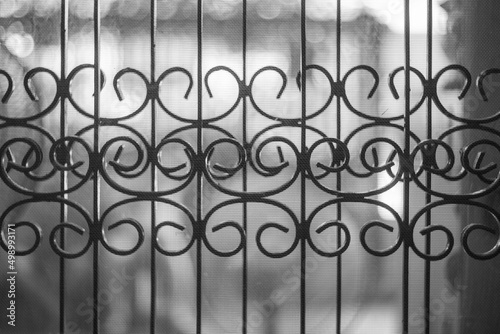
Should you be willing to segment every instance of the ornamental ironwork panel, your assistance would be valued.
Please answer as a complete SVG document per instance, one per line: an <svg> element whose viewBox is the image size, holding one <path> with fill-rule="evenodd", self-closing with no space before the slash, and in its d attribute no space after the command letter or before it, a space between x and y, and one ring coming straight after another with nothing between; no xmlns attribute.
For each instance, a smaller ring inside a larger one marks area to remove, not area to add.
<svg viewBox="0 0 500 334"><path fill-rule="evenodd" d="M55 5L27 5L26 17L48 17L43 28L53 27L44 51L29 57L28 20L9 27L0 49L0 145L2 278L3 311L2 332L115 333L409 333L452 332L460 293L467 288L459 281L460 254L479 260L493 259L499 252L500 211L485 199L498 190L498 114L474 117L468 112L493 96L498 68L486 69L475 79L465 66L436 59L434 24L436 2L428 0L421 34L413 32L410 0L377 9L377 13L401 18L401 33L395 34L367 6L353 17L356 7L344 1L156 1L145 2L96 0L79 4L63 0ZM484 211L495 223L461 222L456 211L469 207ZM478 187L468 190L459 187L466 180L473 180ZM459 101L475 94L477 104L470 106ZM482 249L471 245L472 238L485 238ZM127 49L129 40L147 47ZM123 49L120 57L114 58L112 48ZM464 139L468 133L477 133L473 142ZM91 59L80 63L79 54Z"/></svg>

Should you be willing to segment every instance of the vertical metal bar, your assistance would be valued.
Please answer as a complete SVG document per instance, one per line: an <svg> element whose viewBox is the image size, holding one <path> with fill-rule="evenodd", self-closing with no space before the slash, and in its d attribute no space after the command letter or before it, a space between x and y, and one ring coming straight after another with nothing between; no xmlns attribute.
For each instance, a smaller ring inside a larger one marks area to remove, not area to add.
<svg viewBox="0 0 500 334"><path fill-rule="evenodd" d="M432 5L432 0L428 0L427 3L427 80L432 81L432 58L433 46L432 35L433 27L432 18L433 14ZM425 314L425 333L430 334L430 282L431 264L429 260L425 260L424 304ZM427 102L427 139L432 139L432 97L428 95ZM432 175L428 170L426 173L426 185L427 189L432 189ZM431 247L431 236L429 233L426 238L426 253L430 255ZM425 221L427 227L431 224L431 212L427 211L425 215ZM425 203L428 204L431 202L431 195L426 192L425 199Z"/></svg>
<svg viewBox="0 0 500 334"><path fill-rule="evenodd" d="M94 242L93 247L93 330L94 334L98 334L99 328L98 292L99 277L98 274L99 264L98 266L99 254L99 241L96 235L99 226L95 226L96 224L100 224L100 181L98 168L94 165L93 200L93 224L94 224L92 233ZM97 155L99 152L99 139L100 103L100 88L101 84L100 67L100 0L94 0L94 11L93 15L94 21L94 126L94 138L93 153Z"/></svg>
<svg viewBox="0 0 500 334"><path fill-rule="evenodd" d="M248 206L245 201L243 204L243 228L245 232L245 245L242 250L243 254L242 291L242 333L247 334L247 303L248 297L247 293L248 283L248 277L247 266L248 262L247 255L248 257L247 248L247 224ZM247 0L243 0L242 16L242 64L243 66L242 81L245 88L247 84L247 75L246 77L247 65L246 57L247 49ZM248 146L247 135L247 97L243 95L242 102L242 134L243 146L246 150ZM247 165L246 162L243 166L243 177L242 181L243 183L242 187L243 192L247 193Z"/></svg>
<svg viewBox="0 0 500 334"><path fill-rule="evenodd" d="M306 42L306 0L301 0L301 82L301 106L302 110L301 117L301 157L305 157L307 151L306 142L306 80ZM305 280L306 260L306 239L302 237L300 241L301 249L301 276L300 317L300 334L306 334L306 284ZM302 168L300 177L301 187L301 213L300 224L304 224L306 219L306 171Z"/></svg>
<svg viewBox="0 0 500 334"><path fill-rule="evenodd" d="M203 154L203 125L202 84L203 79L202 74L202 56L203 34L203 0L198 0L197 7L197 58L198 62L197 75L198 103L197 126L197 155L200 156ZM197 275L196 318L196 330L197 334L201 334L202 310L202 239L198 237L197 242ZM202 225L202 211L203 199L202 195L203 191L203 174L201 170L197 170L197 223Z"/></svg>
<svg viewBox="0 0 500 334"><path fill-rule="evenodd" d="M150 17L150 83L155 83L156 77L156 59L156 48L157 12L157 0L151 0L150 7L151 12ZM150 280L151 287L150 296L150 333L155 334L156 306L156 261L154 243L152 239L150 247L151 256L150 263L151 268L150 275L151 275ZM152 98L151 101L151 147L156 148L156 100ZM157 182L157 169L153 163L151 166L151 191L156 192L158 187ZM151 231L154 231L156 223L156 210L157 206L155 201L151 199Z"/></svg>
<svg viewBox="0 0 500 334"><path fill-rule="evenodd" d="M68 17L67 0L62 0L61 3L60 32L61 54L60 81L66 81L67 59L68 25ZM59 332L63 334L65 333L65 261L64 257L60 257L59 260L59 289ZM62 94L60 109L60 136L61 138L66 136L67 119L66 118L66 97ZM66 171L61 171L60 178L60 190L65 191L68 186L68 175ZM59 216L62 223L68 220L68 211L66 205L62 204L61 203ZM60 244L63 250L65 247L65 236L64 229L61 229ZM68 196L65 192L63 198L67 200Z"/></svg>
<svg viewBox="0 0 500 334"><path fill-rule="evenodd" d="M405 66L404 70L405 76L405 100L404 123L404 153L403 159L408 159L410 155L410 107L410 23L410 0L405 0L404 5L404 32ZM409 328L409 324L408 320L409 316L409 243L408 239L409 237L405 231L403 247L403 271L402 275L403 281L402 287L403 309L402 319L403 327L403 333L408 333ZM402 165L404 169L403 179L404 185L404 202L403 223L406 228L409 224L409 214L410 178L409 169L406 166Z"/></svg>
<svg viewBox="0 0 500 334"><path fill-rule="evenodd" d="M340 334L341 330L342 302L342 258L340 254L337 258L337 285L336 318L337 318L336 325L336 333ZM341 0L337 0L337 10L336 33L336 81L338 84L341 80L341 18ZM337 139L341 140L341 100L340 95L336 97L337 112L336 133ZM341 173L337 173L337 190L341 192L342 184ZM342 218L342 208L340 202L337 207L337 216L340 221ZM338 235L337 240L339 246L342 242L340 228L338 228Z"/></svg>

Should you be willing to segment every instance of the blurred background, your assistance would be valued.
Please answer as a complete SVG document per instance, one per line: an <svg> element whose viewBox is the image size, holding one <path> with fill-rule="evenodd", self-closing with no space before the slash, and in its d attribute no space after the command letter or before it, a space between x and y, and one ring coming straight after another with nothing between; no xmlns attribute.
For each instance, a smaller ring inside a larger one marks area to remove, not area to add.
<svg viewBox="0 0 500 334"><path fill-rule="evenodd" d="M404 2L397 0L351 0L342 2L340 51L337 39L337 1L308 0L306 10L306 64L320 64L333 78L345 78L346 95L351 107L342 99L337 114L337 96L329 102L331 93L327 75L317 70L307 71L307 124L316 129L307 132L308 147L324 135L343 140L350 150L350 172L344 171L339 184L336 177L322 178L321 184L346 191L363 193L386 186L393 180L389 173L367 173L361 159L364 143L375 137L390 138L403 147L404 98L395 99L388 86L389 74L404 64ZM300 147L300 129L275 120L301 118L301 93L294 79L301 68L300 3L296 0L248 0L246 35L243 39L242 0L208 0L203 2L202 75L217 66L228 66L241 80L245 57L247 84L251 81L253 104L239 102L233 111L226 113L238 99L238 83L228 71L215 71L207 80L213 96L202 88L203 119L214 119L210 124L226 131L239 141L261 143L272 136L284 136ZM100 101L100 117L119 119L119 123L131 127L102 126L102 142L122 135L151 142L151 103L139 112L147 93L143 78L129 73L120 78L121 101L113 89L113 78L124 68L133 68L151 78L150 29L150 5L148 1L122 0L102 0L101 5L101 68L106 78ZM362 248L358 237L361 226L368 221L382 221L398 230L394 215L382 207L360 203L343 203L343 221L350 227L353 239L343 263L344 296L343 329L346 333L399 333L402 304L402 249L386 257L369 256ZM187 70L193 76L193 88L185 99L190 80L182 73L173 73L164 79L158 96L167 112L157 102L156 142L168 136L183 138L195 149L196 131L171 134L196 120L198 111L197 87L198 51L197 0L157 0L156 77L174 66ZM145 226L146 243L133 255L115 256L101 247L102 274L99 282L103 300L101 328L104 333L141 333L149 329L151 281L149 250L151 232L149 203L132 203L115 210L114 203L131 198L102 182L101 203L105 223L133 217ZM256 333L297 333L299 292L292 288L282 304L266 309L269 296L296 281L291 273L298 262L298 249L288 259L272 260L258 253L254 237L259 223L282 216L263 204L254 204L249 218L257 227L249 227L248 250L254 257L248 268L249 315L260 315L249 328ZM0 4L0 42L27 69L43 67L61 75L60 1L2 0ZM157 258L158 295L156 323L168 333L194 333L196 252L192 248L186 254L166 260ZM52 252L46 238L35 252L18 260L24 271L18 288L34 298L28 310L19 309L19 328L58 333L58 256ZM207 333L236 333L241 321L241 252L223 261L204 248L204 318ZM91 332L92 250L70 262L67 280L67 333ZM335 326L335 291L338 260L334 258L326 260L307 255L320 268L308 284L311 307L308 316L311 333L325 333ZM93 0L68 1L69 15L67 69L94 62ZM66 133L93 141L94 76L92 67L76 72L69 89L75 103L67 103ZM446 278L446 259L432 263L430 290L436 308L431 319L432 332L452 333L457 321L458 293ZM411 116L412 148L427 137L436 138L459 123L423 103ZM449 17L439 1L433 1L432 75L453 62L453 40L446 37ZM427 5L411 0L411 66L427 76ZM410 326L413 333L424 333L424 260L412 253L410 257ZM437 92L443 105L459 117L463 107L457 98L462 84L455 71L449 71L438 82ZM38 111L52 104L58 87L52 77L44 72L35 76L33 85L39 98ZM25 220L36 220L41 226L56 226L58 203L37 203L26 210ZM457 241L461 232L456 205L447 205L432 211L432 220L450 229ZM404 211L401 181L373 197L392 207L399 215ZM148 191L149 172L130 180L109 169L109 179L136 191ZM194 183L163 198L183 205L195 215ZM248 192L276 189L284 180L249 174ZM394 243L398 232L371 231L367 238L375 249L386 249ZM311 214L322 203L335 198L308 183L307 214ZM60 103L41 119L42 126L56 138L60 135ZM229 198L207 183L205 187L203 214ZM298 181L285 192L274 197L299 215ZM125 229L109 237L110 242L129 250L137 242L136 231ZM87 184L68 196L92 212L92 184ZM167 201L158 207L158 221L179 221L182 211ZM410 218L425 206L425 192L412 184ZM183 247L192 232L188 227L187 236L165 231L162 239L171 247ZM433 187L447 193L460 192L459 184L433 175ZM371 163L387 161L392 151L390 145L376 143L378 157L367 153ZM357 65L368 65L377 72L381 81L373 97L368 98L375 78L367 71L359 70L346 74ZM422 100L423 84L412 74L410 103L415 104ZM212 215L212 220L234 219L242 216L242 206ZM453 132L443 138L457 155L462 145L461 136ZM275 98L284 82L276 71L257 72L268 65L281 69L289 80L280 99ZM242 190L241 173L219 184L226 189ZM122 162L134 162L139 155L132 145L123 145ZM317 216L317 222L339 218L336 203ZM228 167L237 160L222 147L214 159ZM294 241L277 233L269 243L277 243L276 250L283 251ZM42 193L57 187L57 176L38 183L35 187ZM164 152L173 167L186 159L179 148L173 152ZM441 252L447 239L442 234L432 238L433 252ZM218 129L204 131L205 147L216 138L224 137ZM160 179L159 190L173 190L183 183ZM395 78L396 90L403 95L404 77L402 70ZM85 227L85 219L71 209L69 215L75 224ZM328 164L330 158L328 150L317 149L318 161ZM223 234L211 240L220 246L235 236ZM116 280L122 283L120 292L106 295ZM85 243L76 238L68 247L81 250ZM119 150L117 145L109 147L107 161ZM19 236L20 245L33 243L29 236ZM417 246L424 249L425 237L415 236ZM284 156L294 164L291 150L284 147ZM450 174L459 172L461 165L455 162ZM446 162L446 154L440 151L439 164ZM334 231L322 243L337 239ZM69 184L76 184L79 177L72 175ZM417 229L425 226L421 217ZM48 265L41 269L40 258ZM326 104L324 112L314 114ZM293 175L285 171L285 180Z"/></svg>

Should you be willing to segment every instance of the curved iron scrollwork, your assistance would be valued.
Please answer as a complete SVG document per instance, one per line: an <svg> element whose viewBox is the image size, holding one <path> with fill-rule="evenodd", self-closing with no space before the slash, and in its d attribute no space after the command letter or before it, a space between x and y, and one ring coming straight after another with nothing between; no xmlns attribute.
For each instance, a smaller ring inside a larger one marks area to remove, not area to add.
<svg viewBox="0 0 500 334"><path fill-rule="evenodd" d="M137 69L123 68L114 76L113 86L119 100L125 99L120 84L123 76L134 75L144 82L146 95L138 107L125 116L98 119L96 123L110 133L121 133L101 143L99 151L95 152L86 136L96 130L94 124L83 127L74 135L57 138L36 123L51 112L62 99L67 99L78 113L93 121L95 116L81 107L72 96L71 83L82 70L95 68L87 63L76 67L63 80L47 68L37 67L27 72L24 78L24 88L31 99L38 99L31 87L31 80L37 75L46 73L55 81L57 89L52 101L39 114L21 118L0 115L0 129L20 127L32 131L40 140L29 138L7 138L0 148L0 178L13 191L31 198L19 202L2 213L2 248L6 248L4 231L6 218L16 207L42 201L57 202L74 209L81 214L88 225L84 228L69 222L60 222L49 231L49 242L54 252L65 258L80 257L95 243L100 242L108 252L118 255L127 255L139 250L145 239L144 222L125 217L105 227L101 221L95 222L80 204L65 199L64 195L73 193L97 176L113 189L133 199L113 204L103 215L103 219L113 209L134 201L164 202L184 212L194 233L183 249L171 250L156 239L166 229L185 230L186 226L179 222L166 220L157 224L151 234L155 249L163 255L176 256L186 252L200 239L211 253L226 257L238 253L249 241L242 224L232 216L207 230L207 222L218 209L237 204L259 203L279 208L290 218L294 231L278 222L260 222L255 241L259 250L268 257L284 257L290 254L301 240L305 240L314 252L325 257L339 256L349 248L352 238L359 238L364 251L376 256L389 256L406 242L420 258L433 261L442 259L449 255L455 243L452 233L446 226L431 225L417 231L424 237L443 232L447 241L438 254L426 254L413 242L418 219L436 208L454 204L475 206L492 215L499 226L494 228L473 223L464 228L461 240L462 247L471 256L478 259L492 258L500 252L500 239L488 252L478 253L469 247L469 236L479 230L500 237L500 214L497 209L475 200L500 189L500 176L498 162L500 131L489 125L500 117L500 113L481 119L458 116L443 106L436 86L445 72L457 71L464 77L465 83L457 98L462 99L469 91L472 83L471 74L462 65L448 65L429 80L416 68L410 69L423 87L423 94L410 109L411 117L428 98L445 117L458 122L435 139L422 139L399 122L403 115L389 117L370 115L353 107L346 91L346 81L355 71L367 71L374 79L367 98L373 97L379 87L379 74L371 66L361 65L349 69L339 82L335 82L327 69L318 65L306 65L305 70L317 71L326 78L330 89L325 104L304 118L275 116L258 103L253 91L256 80L263 72L273 72L281 78L281 86L275 97L280 99L287 88L288 79L284 71L274 66L262 67L253 74L248 85L229 67L217 66L208 70L204 78L204 90L213 98L210 76L216 71L225 71L232 77L238 90L237 98L228 109L213 118L191 119L167 108L159 93L163 80L176 72L188 78L184 99L189 99L194 83L193 75L185 68L175 67L166 70L153 82ZM337 229L342 235L343 243L334 251L324 251L314 243L311 233L311 219L324 207L344 203L362 203L382 208L392 215L399 231L392 246L382 250L373 249L366 240L368 232L378 228L394 234L396 229L376 217L362 226L358 234L349 228L349 223L334 219L323 222L313 233L320 234L328 229ZM407 226L398 212L377 198L406 178L425 193L437 199L418 210ZM195 219L190 208L161 197L182 192L194 183L197 174L215 191L233 197L216 205L200 220ZM271 197L287 191L301 175L328 198L303 222L290 208ZM186 125L166 134L154 146L146 136L125 122L143 113L150 102L158 104L164 113ZM308 123L327 111L334 98L338 98L351 113L364 120L341 140L331 137ZM257 113L269 120L269 124L265 126L244 144L237 139L239 135L217 124L235 112L246 97ZM390 181L373 189L360 191L340 190L324 181L341 173L361 179L385 173ZM444 190L431 188L421 179L424 174L450 181L459 181L467 177L477 177L485 186L465 194L448 193ZM375 127L409 133L414 146L411 152L405 152L401 144L391 138L375 137L361 143L357 152L351 146L355 136ZM79 180L64 190L50 191L26 188L16 180L15 174L37 181L44 181L68 172ZM276 253L267 249L261 238L270 230L296 234L288 250ZM120 180L138 180L152 169L173 184L169 187L150 190L134 187ZM269 187L258 191L230 188L227 181L244 175L254 175L264 181L279 178L279 182L268 182ZM119 228L133 228L137 235L136 244L128 249L118 249L108 243L106 236ZM71 254L58 244L57 235L64 229L82 236L88 231L88 240L82 249ZM235 249L221 252L207 237L207 233L218 233L232 228L240 237ZM464 145L458 153L447 141L454 134L469 130L486 132L491 139L481 139ZM30 229L34 236L34 243L27 250L18 250L18 255L29 255L41 244L43 229L36 223L23 221L15 223L15 228L21 230ZM297 130L318 138L303 151L294 139L277 133ZM487 100L483 82L487 76L500 73L500 69L488 69L477 77L477 88L482 98ZM7 79L8 87L0 102L7 104L14 88L13 82L8 72L0 68L0 74ZM394 78L405 69L399 66L389 76L388 86L394 98L400 98ZM380 145L390 146L386 161L380 161ZM296 78L297 89L301 91L302 75L299 71ZM24 146L24 155L14 154L16 145ZM214 139L204 135L204 131L217 133ZM496 152L495 156L486 155L484 147ZM202 140L201 152L193 143ZM101 90L105 83L105 74L101 73Z"/></svg>

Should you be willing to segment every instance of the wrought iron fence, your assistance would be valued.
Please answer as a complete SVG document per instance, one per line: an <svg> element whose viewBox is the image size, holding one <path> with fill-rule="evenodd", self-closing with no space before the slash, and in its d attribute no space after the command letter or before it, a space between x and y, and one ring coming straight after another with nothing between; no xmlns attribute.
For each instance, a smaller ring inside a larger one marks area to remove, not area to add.
<svg viewBox="0 0 500 334"><path fill-rule="evenodd" d="M483 149L499 152L497 114L473 119L448 106L441 86L451 72L463 83L454 100L471 93L472 76L463 65L453 64L434 69L433 1L427 1L425 71L418 70L411 58L410 0L405 0L401 8L404 14L403 62L392 69L385 88L378 69L363 62L347 69L343 62L343 1L330 2L335 6L332 34L328 38L335 51L333 70L311 62L307 34L307 0L297 2L298 13L287 21L297 23L299 72L268 64L250 72L247 30L250 25L247 0L239 1L231 15L241 27L240 69L224 65L205 67L204 0L194 1L196 17L195 73L181 65L158 71L158 0L149 1L149 71L129 67L118 70L110 82L120 102L134 89L144 94L126 114L103 109L103 92L107 74L102 69L101 0L94 0L92 14L93 62L69 69L70 18L67 0L60 3L60 72L42 66L23 71L17 60L2 49L3 106L0 113L2 202L2 273L9 279L6 308L16 305L1 327L14 333L17 328L65 333L99 332L240 333L305 333L412 332L451 331L452 326L435 307L451 308L463 286L452 278L448 289L441 278L437 295L432 274L447 260L453 274L452 250L459 250L476 259L491 259L499 253L498 230L500 211L481 199L499 189L498 165ZM471 221L463 226L453 216L456 206L481 208L495 220L495 227ZM71 88L85 70L93 71L93 96L80 101ZM500 69L487 69L476 79L480 98L487 101L491 79ZM375 102L384 88L395 107L387 114ZM483 233L494 237L482 250L470 246L471 237ZM466 179L477 179L481 187L462 192L448 184L459 184ZM210 106L213 113L207 114L206 102L219 94L233 101ZM31 301L44 306L40 319L28 313ZM483 137L471 142L462 142L462 132L478 132ZM283 95L294 89L298 96L282 108ZM170 103L183 86L182 96L193 104ZM40 95L40 83L52 87L53 95ZM401 286L394 287L387 272L393 273ZM367 92L367 99L351 97L358 91ZM422 88L420 97L411 93L414 86ZM130 89L125 78L137 77ZM226 75L223 87L215 75Z"/></svg>

